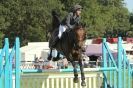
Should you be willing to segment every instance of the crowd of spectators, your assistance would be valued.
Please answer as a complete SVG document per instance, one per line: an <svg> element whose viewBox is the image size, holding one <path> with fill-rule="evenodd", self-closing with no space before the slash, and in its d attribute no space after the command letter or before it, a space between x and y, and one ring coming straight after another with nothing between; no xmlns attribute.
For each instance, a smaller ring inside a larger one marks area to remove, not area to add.
<svg viewBox="0 0 133 88"><path fill-rule="evenodd" d="M43 57L37 58L39 57L36 57L34 63L35 69L65 69L69 67L71 67L71 62L70 64L68 60L67 62L67 58L63 57L61 58L57 61L51 61L53 60L49 61L48 60L41 58ZM94 56L89 56L89 57L85 55L83 55L82 59L83 57L83 64L85 68L91 67L92 68L97 67L101 65L100 63L101 59L99 56L96 56L92 55Z"/></svg>

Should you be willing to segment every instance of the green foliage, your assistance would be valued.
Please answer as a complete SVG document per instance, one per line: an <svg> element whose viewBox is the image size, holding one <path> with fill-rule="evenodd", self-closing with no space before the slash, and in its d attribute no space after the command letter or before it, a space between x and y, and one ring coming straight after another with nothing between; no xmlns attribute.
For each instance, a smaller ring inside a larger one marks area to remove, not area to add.
<svg viewBox="0 0 133 88"><path fill-rule="evenodd" d="M66 0L63 2L65 2L64 4L66 8L67 9L71 9L69 8L73 6L73 4L79 3L83 6L82 15L82 22L86 24L87 26L86 25L88 32L88 38L101 37L118 37L119 35L124 37L125 35L126 37L126 33L128 29L129 31L129 15L128 10L124 7L123 0L80 0L76 1L72 0Z"/></svg>
<svg viewBox="0 0 133 88"><path fill-rule="evenodd" d="M0 3L0 32L3 34L0 38L4 37L8 37L10 40L12 46L15 38L16 36L20 37L21 42L21 46L27 44L27 42L42 41L47 41L48 39L48 32L51 28L51 10L56 8L57 12L61 13L61 19L68 13L73 5L77 4L81 4L83 8L82 13L81 23L82 22L86 24L86 26L88 38L101 37L116 37L120 35L121 36L125 37L130 30L130 36L132 36L131 30L133 30L133 15L129 14L128 10L124 7L123 0L1 0Z"/></svg>
<svg viewBox="0 0 133 88"><path fill-rule="evenodd" d="M133 37L133 13L130 13L130 17L129 20L130 24L130 28L127 32L127 36L129 37Z"/></svg>
<svg viewBox="0 0 133 88"><path fill-rule="evenodd" d="M16 36L20 37L21 43L23 45L30 41L34 42L35 41L46 41L47 39L47 33L48 31L51 27L51 10L56 8L57 9L60 11L61 11L62 6L59 0L8 0L4 1L1 1L0 10L1 14L0 15L0 30L4 32L5 36L9 38L11 42L12 45Z"/></svg>
<svg viewBox="0 0 133 88"><path fill-rule="evenodd" d="M3 45L2 44L3 40L2 42L4 34L1 32L0 33L0 47L1 49Z"/></svg>

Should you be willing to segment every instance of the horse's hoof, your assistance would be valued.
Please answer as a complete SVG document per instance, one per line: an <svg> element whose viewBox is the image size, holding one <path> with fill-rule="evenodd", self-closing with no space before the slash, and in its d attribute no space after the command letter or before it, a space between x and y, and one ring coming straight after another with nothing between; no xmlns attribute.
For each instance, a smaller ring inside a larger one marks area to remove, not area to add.
<svg viewBox="0 0 133 88"><path fill-rule="evenodd" d="M81 87L82 85L83 87L87 85L86 84L85 81L82 81L81 83Z"/></svg>
<svg viewBox="0 0 133 88"><path fill-rule="evenodd" d="M74 83L78 83L79 79L78 81L78 78L75 78L73 79Z"/></svg>

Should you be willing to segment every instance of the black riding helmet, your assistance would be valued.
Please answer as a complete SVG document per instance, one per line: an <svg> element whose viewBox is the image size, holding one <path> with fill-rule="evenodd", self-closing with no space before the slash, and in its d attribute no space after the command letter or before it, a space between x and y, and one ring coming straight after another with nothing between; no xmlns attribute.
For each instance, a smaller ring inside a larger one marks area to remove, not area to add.
<svg viewBox="0 0 133 88"><path fill-rule="evenodd" d="M82 6L77 4L75 6L74 4L73 11L74 12L78 11L76 10L81 10L82 8Z"/></svg>

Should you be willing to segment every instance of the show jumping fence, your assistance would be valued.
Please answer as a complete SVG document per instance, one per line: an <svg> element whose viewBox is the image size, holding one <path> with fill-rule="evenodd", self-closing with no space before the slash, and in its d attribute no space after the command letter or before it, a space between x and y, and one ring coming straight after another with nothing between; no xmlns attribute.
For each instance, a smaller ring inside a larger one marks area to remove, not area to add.
<svg viewBox="0 0 133 88"><path fill-rule="evenodd" d="M73 74L69 72L70 73L64 73L66 74L60 73L56 74L55 72L55 74L53 73L49 75L37 75L33 74L29 75L25 74L22 75L21 78L23 81L21 81L22 88L100 88L101 84L102 85L101 81L103 78L101 73L91 73L86 75L86 85L87 83L86 87L82 87L80 83L81 83L81 81L80 79L79 82L75 84L73 82ZM80 78L80 77L79 75L79 80ZM34 84L35 82L35 86ZM26 81L27 80L29 81Z"/></svg>
<svg viewBox="0 0 133 88"><path fill-rule="evenodd" d="M14 88L20 88L20 70L19 65L20 67L20 60L19 62L20 58L20 49L19 51L20 47L19 38L16 38L15 44L14 45L11 51L9 49L9 42L8 38L5 38L5 41L4 46L1 51L0 58L0 88L13 88L14 85ZM16 74L13 74L13 70L12 67L13 69L12 64L15 63L15 69L14 67L15 73ZM13 84L13 79L12 81L13 76L15 78L15 82ZM13 61L14 59L14 63Z"/></svg>
<svg viewBox="0 0 133 88"><path fill-rule="evenodd" d="M113 57L106 42L106 40L104 37L103 42L103 50L102 48L103 52L103 68L106 68L104 69L109 68L110 70L108 71L109 75L108 73L107 75L107 71L103 71L104 81L104 88L109 88L107 87L112 88L132 88L132 83L130 82L133 82L133 71L130 65L129 60L129 58L128 60L126 56L126 52L123 48L122 45L122 41L121 37L118 37L118 43L117 50L118 54L117 59L113 58ZM110 69L113 68L115 69L115 70Z"/></svg>
<svg viewBox="0 0 133 88"><path fill-rule="evenodd" d="M21 72L20 71L20 52L19 48L20 48L19 38L16 38L15 44L13 47L11 53L9 50L9 43L7 37L5 40L5 44L1 52L0 57L0 88L20 88L20 83L22 88L82 88L79 83L77 84L73 84L73 74L64 74L60 72L70 72L74 70L72 69L62 69L56 70L61 73L56 75L54 74L53 74L46 76L40 75L25 74L21 74L21 81L20 78L20 73L22 73L26 72L25 71L21 69ZM101 88L99 87L106 88L132 88L133 76L133 71L130 65L129 61L126 56L126 51L123 49L122 44L122 40L120 36L118 39L118 48L117 46L118 52L118 57L116 58L114 58L110 51L108 46L106 42L106 38L103 38L103 44L102 42L103 50L102 48L103 53L102 58L103 62L103 66L99 68L91 68L84 69L86 72L86 81L87 85L86 88ZM12 63L12 62L15 57L15 74L13 74ZM34 78L37 79L34 83L32 83ZM15 82L13 82L13 78L11 77L13 77L15 78ZM90 72L94 73L90 76ZM38 85L35 83L39 81ZM100 81L96 81L99 79L100 79ZM25 86L23 85L28 84ZM12 85L15 84L15 86ZM101 75L102 72L102 77ZM99 83L102 82L104 83ZM100 85L102 86L97 86Z"/></svg>

